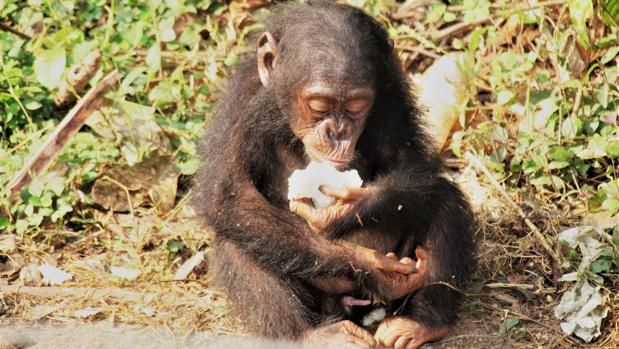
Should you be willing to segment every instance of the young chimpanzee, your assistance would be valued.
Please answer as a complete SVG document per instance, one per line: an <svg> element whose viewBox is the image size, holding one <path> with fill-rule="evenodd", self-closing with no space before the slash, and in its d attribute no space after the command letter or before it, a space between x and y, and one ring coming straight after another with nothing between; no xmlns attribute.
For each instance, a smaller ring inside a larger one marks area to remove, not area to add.
<svg viewBox="0 0 619 349"><path fill-rule="evenodd" d="M410 349L444 336L456 318L461 295L445 285L461 286L472 270L474 219L460 190L441 175L442 164L430 149L420 123L420 114L387 34L376 21L356 8L325 1L281 6L257 39L256 53L237 66L229 87L210 122L201 149L204 165L196 179L196 205L201 219L216 232L212 261L215 283L223 288L248 327L258 335L307 341L325 341L329 344L354 343L363 346L384 345ZM302 200L287 201L287 179L295 169L305 168L310 160L331 163L339 169L357 169L365 184L361 189L323 187L321 191L337 199L336 204L320 209ZM380 322L374 335L360 326L361 317L379 305L387 308L387 317Z"/></svg>

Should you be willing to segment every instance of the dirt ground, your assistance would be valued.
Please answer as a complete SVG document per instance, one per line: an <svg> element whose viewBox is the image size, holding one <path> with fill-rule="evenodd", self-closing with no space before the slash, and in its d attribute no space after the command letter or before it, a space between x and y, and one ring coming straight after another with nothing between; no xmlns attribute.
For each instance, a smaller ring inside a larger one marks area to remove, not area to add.
<svg viewBox="0 0 619 349"><path fill-rule="evenodd" d="M1 335L0 348L41 348L64 347L132 348L137 347L211 347L219 344L237 348L236 336L248 341L238 320L229 312L223 294L208 287L208 261L196 266L188 277L180 281L173 281L172 277L186 260L200 250L208 252L212 236L197 227L190 208L182 208L174 216L162 219L147 212L135 212L133 218L126 215L109 215L97 218L106 223L103 228L63 245L54 245L52 231L47 239L23 237L19 242L23 247L11 257L17 261L46 261L71 274L72 278L59 286L22 286L33 283L22 272L10 275L5 269L0 284L0 317ZM604 327L602 336L593 344L586 344L562 333L552 310L557 303L557 293L547 272L547 261L518 217L500 205L494 211L480 214L483 228L478 234L479 246L478 271L466 293L460 320L445 340L425 347L429 348L617 348L619 341L619 321L614 311ZM133 280L122 279L108 271L112 265L131 265L139 269L139 276ZM555 221L563 218L540 213L535 223L545 231L555 231L561 228ZM171 253L170 240L182 242L182 247ZM263 344L253 342L242 342L252 347Z"/></svg>

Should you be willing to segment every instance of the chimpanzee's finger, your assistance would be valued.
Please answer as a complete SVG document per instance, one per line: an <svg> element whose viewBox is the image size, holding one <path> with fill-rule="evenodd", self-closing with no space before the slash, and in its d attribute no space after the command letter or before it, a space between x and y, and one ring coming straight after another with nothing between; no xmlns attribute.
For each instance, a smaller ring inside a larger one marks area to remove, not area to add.
<svg viewBox="0 0 619 349"><path fill-rule="evenodd" d="M376 264L376 268L383 271L388 273L393 272L404 274L411 274L416 272L417 270L414 265L405 264L400 262L396 260L392 260L386 257L378 260Z"/></svg>
<svg viewBox="0 0 619 349"><path fill-rule="evenodd" d="M397 261L397 257L395 253L391 252L390 252L386 254L386 257L392 260L393 260Z"/></svg>
<svg viewBox="0 0 619 349"><path fill-rule="evenodd" d="M406 349L415 349L419 348L422 344L424 344L423 342L419 340L414 338L407 344Z"/></svg>
<svg viewBox="0 0 619 349"><path fill-rule="evenodd" d="M302 200L292 199L289 204L290 211L298 215L307 221L311 221L315 215L316 209L312 206Z"/></svg>
<svg viewBox="0 0 619 349"><path fill-rule="evenodd" d="M412 259L408 257L403 257L405 258L400 259L400 262L406 264L411 264L411 265L415 263L416 262Z"/></svg>
<svg viewBox="0 0 619 349"><path fill-rule="evenodd" d="M394 349L405 349L407 344L413 339L409 336L403 335L399 337L394 344Z"/></svg>
<svg viewBox="0 0 619 349"><path fill-rule="evenodd" d="M371 334L371 333L364 329L360 327L357 327L351 335L360 340L364 344L368 347L372 347L376 345L376 342L374 338Z"/></svg>
<svg viewBox="0 0 619 349"><path fill-rule="evenodd" d="M424 248L418 246L417 248L416 246L415 252L417 259L427 259L429 258L429 254L427 250Z"/></svg>
<svg viewBox="0 0 619 349"><path fill-rule="evenodd" d="M349 189L347 188L342 188L334 187L327 185L322 185L318 188L322 193L328 196L330 196L336 199L337 200L347 200L349 197Z"/></svg>

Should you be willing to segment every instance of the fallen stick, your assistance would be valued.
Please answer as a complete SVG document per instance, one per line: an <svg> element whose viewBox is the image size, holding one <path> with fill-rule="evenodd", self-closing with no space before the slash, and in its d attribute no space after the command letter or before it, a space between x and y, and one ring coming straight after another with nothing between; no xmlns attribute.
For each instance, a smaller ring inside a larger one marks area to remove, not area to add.
<svg viewBox="0 0 619 349"><path fill-rule="evenodd" d="M100 288L75 288L53 287L39 287L10 285L0 285L0 294L8 295L12 294L21 295L28 295L43 298L71 297L80 298L87 298L93 300L103 300L112 298L117 300L137 303L147 301L154 298L158 302L174 303L175 304L179 301L178 297L170 294L158 295L154 294L133 292L120 289Z"/></svg>
<svg viewBox="0 0 619 349"><path fill-rule="evenodd" d="M464 156L467 161L483 172L490 182L499 192L503 197L517 212L519 216L523 219L525 223L532 231L543 247L549 254L555 264L555 267L559 265L559 259L554 251L549 244L545 237L541 232L527 216L517 203L515 203L486 167L481 161L481 160L471 153L467 151Z"/></svg>
<svg viewBox="0 0 619 349"><path fill-rule="evenodd" d="M458 34L463 31L482 25L492 20L492 17L485 17L473 22L463 22L449 26L436 32L432 33L431 38L433 41L439 43L445 39ZM502 19L494 19L497 21L502 21Z"/></svg>
<svg viewBox="0 0 619 349"><path fill-rule="evenodd" d="M9 185L12 195L18 192L31 181L32 177L37 175L44 171L50 163L79 130L83 126L90 114L100 106L103 99L103 93L118 81L122 74L114 70L106 76L94 87L90 90L85 95L64 118L56 128L52 134L41 146L35 155L30 158L29 160L15 176Z"/></svg>
<svg viewBox="0 0 619 349"><path fill-rule="evenodd" d="M9 32L17 36L22 39L27 41L32 39L32 37L13 28L7 25L0 23L0 30Z"/></svg>

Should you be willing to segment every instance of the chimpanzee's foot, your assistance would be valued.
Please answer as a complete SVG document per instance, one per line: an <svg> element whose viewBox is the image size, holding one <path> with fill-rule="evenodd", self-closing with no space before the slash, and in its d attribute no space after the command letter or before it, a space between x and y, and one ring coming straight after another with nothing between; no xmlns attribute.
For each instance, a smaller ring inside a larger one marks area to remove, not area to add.
<svg viewBox="0 0 619 349"><path fill-rule="evenodd" d="M308 333L304 341L310 348L338 349L351 348L371 348L375 346L376 342L370 332L358 326L352 322L346 320L330 325L318 328L313 330Z"/></svg>
<svg viewBox="0 0 619 349"><path fill-rule="evenodd" d="M396 349L415 349L428 342L432 342L440 339L446 336L449 331L449 327L444 327L431 329L409 318L400 316L401 317L391 317L383 320L380 324L376 332L374 337L379 345L382 345Z"/></svg>

